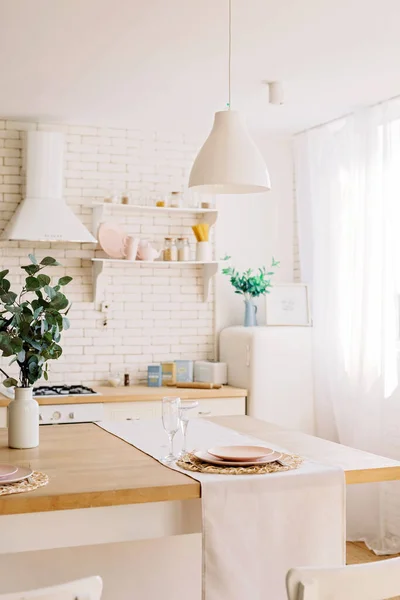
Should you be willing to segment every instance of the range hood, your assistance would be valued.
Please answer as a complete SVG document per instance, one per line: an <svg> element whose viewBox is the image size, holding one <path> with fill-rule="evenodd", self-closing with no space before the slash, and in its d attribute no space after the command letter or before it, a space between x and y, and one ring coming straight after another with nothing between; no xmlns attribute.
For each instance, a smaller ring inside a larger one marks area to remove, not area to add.
<svg viewBox="0 0 400 600"><path fill-rule="evenodd" d="M63 196L64 137L62 133L54 132L31 131L26 134L26 194L3 233L2 238L7 240L34 241L96 242L96 240L66 203Z"/></svg>

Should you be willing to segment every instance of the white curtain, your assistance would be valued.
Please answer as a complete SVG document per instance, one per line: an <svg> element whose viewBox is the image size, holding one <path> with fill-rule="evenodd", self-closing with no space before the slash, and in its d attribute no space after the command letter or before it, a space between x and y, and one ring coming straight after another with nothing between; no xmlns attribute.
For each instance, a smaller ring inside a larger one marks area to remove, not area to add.
<svg viewBox="0 0 400 600"><path fill-rule="evenodd" d="M398 386L398 343L399 337L398 306L400 250L400 105L397 100L362 111L332 124L298 135L295 142L296 184L302 280L310 284L314 330L314 370L317 434L328 439L400 460L400 390ZM348 485L348 539L362 539L378 553L400 552L400 483Z"/></svg>

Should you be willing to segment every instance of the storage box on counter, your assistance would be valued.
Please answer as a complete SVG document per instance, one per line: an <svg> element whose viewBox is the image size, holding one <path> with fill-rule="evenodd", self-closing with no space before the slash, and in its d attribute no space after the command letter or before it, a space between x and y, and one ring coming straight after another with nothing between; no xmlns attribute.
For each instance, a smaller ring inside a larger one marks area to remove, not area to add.
<svg viewBox="0 0 400 600"><path fill-rule="evenodd" d="M227 365L226 363L210 361L196 361L194 367L194 381L199 382L219 384L223 385L227 383Z"/></svg>
<svg viewBox="0 0 400 600"><path fill-rule="evenodd" d="M183 383L193 382L194 370L194 362L191 360L175 360L176 368L176 382Z"/></svg>
<svg viewBox="0 0 400 600"><path fill-rule="evenodd" d="M148 387L161 387L162 383L162 368L160 364L156 364L154 365L149 365L147 371L147 383Z"/></svg>
<svg viewBox="0 0 400 600"><path fill-rule="evenodd" d="M176 382L176 366L175 362L163 362L161 363L162 373L162 385L165 386L169 384L175 384Z"/></svg>

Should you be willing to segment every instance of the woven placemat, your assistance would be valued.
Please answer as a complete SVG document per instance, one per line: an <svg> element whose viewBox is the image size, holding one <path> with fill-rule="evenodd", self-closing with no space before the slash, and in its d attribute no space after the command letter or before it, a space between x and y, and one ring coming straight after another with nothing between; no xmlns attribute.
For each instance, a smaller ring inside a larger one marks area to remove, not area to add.
<svg viewBox="0 0 400 600"><path fill-rule="evenodd" d="M40 487L47 485L49 481L48 475L38 471L34 471L30 477L20 482L13 483L0 485L0 496L4 495L20 493L32 491Z"/></svg>
<svg viewBox="0 0 400 600"><path fill-rule="evenodd" d="M303 463L303 458L296 455L288 454L282 454L281 460L284 464L273 462L263 465L259 465L244 467L226 467L213 465L203 462L191 453L188 453L176 462L177 466L188 471L202 473L231 475L258 474L263 474L281 472L296 469Z"/></svg>

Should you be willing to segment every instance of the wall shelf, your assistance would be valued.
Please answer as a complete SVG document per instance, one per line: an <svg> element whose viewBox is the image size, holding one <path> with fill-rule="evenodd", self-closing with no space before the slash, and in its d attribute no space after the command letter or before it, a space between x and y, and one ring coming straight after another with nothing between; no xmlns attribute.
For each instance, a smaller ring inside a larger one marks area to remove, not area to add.
<svg viewBox="0 0 400 600"><path fill-rule="evenodd" d="M215 224L218 216L218 210L214 208L199 208L181 207L177 208L127 204L123 204L99 202L93 202L93 229L94 235L97 235L98 227L104 220L106 211L110 211L111 215L114 211L119 215L140 214L150 214L155 216L178 215L187 215L200 216L211 226ZM94 301L97 306L101 305L105 298L106 277L104 275L104 268L106 263L117 263L136 266L145 265L150 265L157 268L167 266L172 267L181 266L194 266L199 265L203 267L203 276L204 280L203 289L203 297L206 302L208 298L211 278L217 273L219 261L213 261L204 262L192 261L131 261L123 259L101 258L93 258L93 291Z"/></svg>
<svg viewBox="0 0 400 600"><path fill-rule="evenodd" d="M93 205L93 232L96 236L99 225L104 219L104 212L108 209L115 211L119 214L149 214L162 216L171 215L202 215L205 221L211 226L215 224L218 216L218 210L213 208L194 208L186 207L176 208L126 204L95 202Z"/></svg>
<svg viewBox="0 0 400 600"><path fill-rule="evenodd" d="M154 261L129 260L123 259L101 258L93 258L93 296L96 307L99 307L105 299L105 293L106 283L104 270L106 263L125 265L140 267L141 265L146 266L150 265L155 268L162 267L178 267L203 266L203 300L207 302L209 291L211 278L218 272L219 261L162 261L158 260Z"/></svg>

